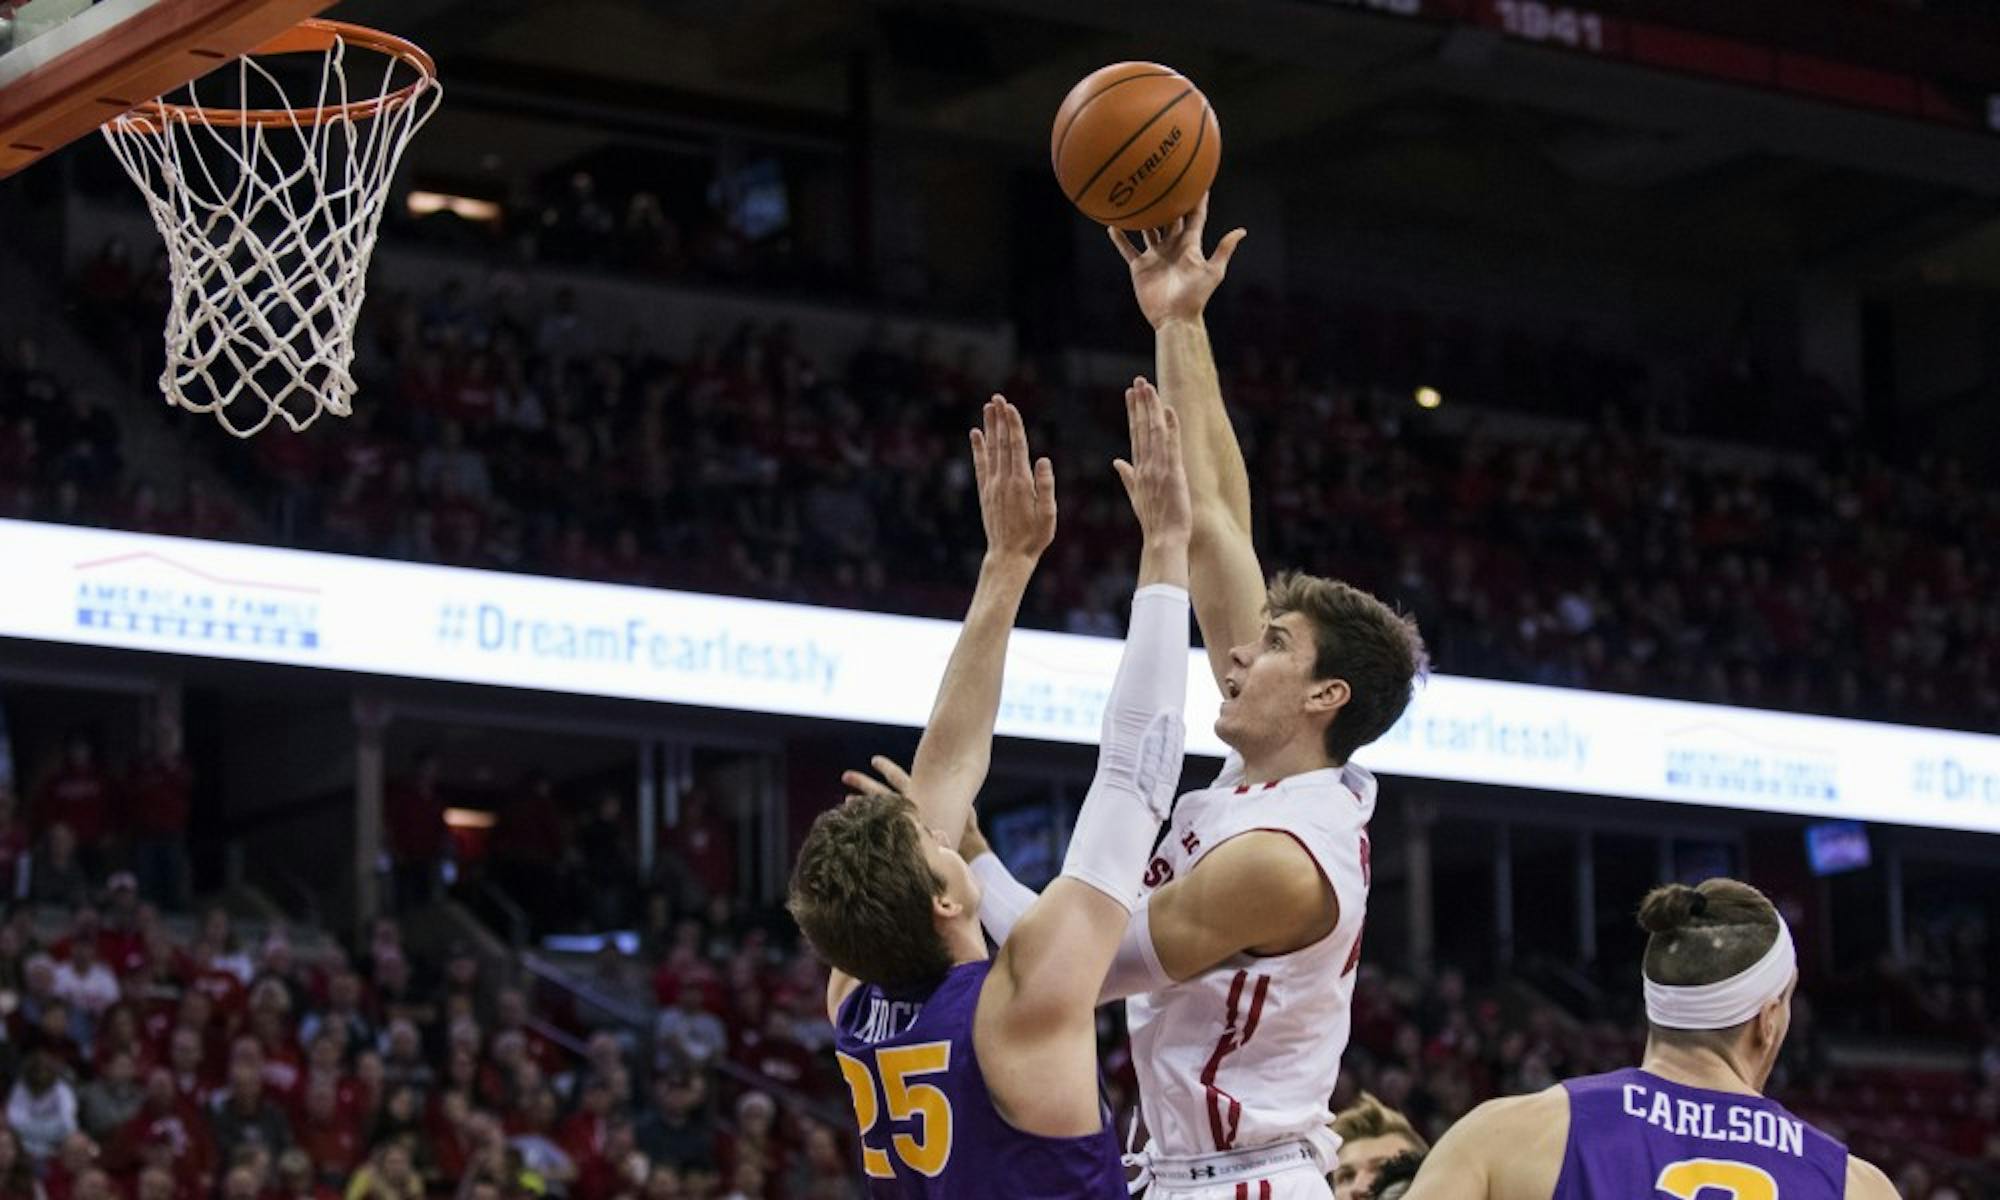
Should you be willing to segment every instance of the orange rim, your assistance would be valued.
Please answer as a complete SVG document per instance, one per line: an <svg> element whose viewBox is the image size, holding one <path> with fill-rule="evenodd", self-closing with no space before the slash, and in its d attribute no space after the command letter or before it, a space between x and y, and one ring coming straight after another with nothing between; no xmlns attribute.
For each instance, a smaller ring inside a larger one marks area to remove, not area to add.
<svg viewBox="0 0 2000 1200"><path fill-rule="evenodd" d="M318 19L307 19L249 51L244 57L293 53L326 53L339 41L369 49L401 61L418 72L419 78L385 95L343 104L287 109L231 109L148 101L111 122L130 132L158 133L173 121L198 122L214 127L319 125L335 118L366 120L403 106L436 84L436 64L428 52L399 36L351 23Z"/></svg>

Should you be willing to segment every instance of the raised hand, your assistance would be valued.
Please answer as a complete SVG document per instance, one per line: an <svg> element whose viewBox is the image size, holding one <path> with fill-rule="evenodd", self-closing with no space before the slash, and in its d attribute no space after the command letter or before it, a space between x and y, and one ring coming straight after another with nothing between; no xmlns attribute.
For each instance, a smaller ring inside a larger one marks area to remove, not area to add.
<svg viewBox="0 0 2000 1200"><path fill-rule="evenodd" d="M1143 315L1157 329L1172 321L1200 319L1211 295L1223 280L1232 255L1247 232L1239 227L1224 235L1211 257L1203 253L1203 239L1209 197L1206 193L1192 212L1169 226L1144 232L1142 246L1135 247L1125 232L1107 226L1109 238L1128 265L1136 296Z"/></svg>
<svg viewBox="0 0 2000 1200"><path fill-rule="evenodd" d="M871 756L870 765L877 774L871 775L865 771L852 769L842 773L841 780L853 797L867 796L896 795L911 798L911 780L908 772L895 761L884 755Z"/></svg>
<svg viewBox="0 0 2000 1200"><path fill-rule="evenodd" d="M1030 462L1025 430L1018 409L996 393L983 410L984 427L970 431L972 458L989 553L1036 561L1053 539L1057 518L1054 476L1051 461L1045 457Z"/></svg>
<svg viewBox="0 0 2000 1200"><path fill-rule="evenodd" d="M958 845L958 852L969 864L990 850L990 846L984 837L978 823L977 808L968 809L967 818Z"/></svg>
<svg viewBox="0 0 2000 1200"><path fill-rule="evenodd" d="M871 756L870 764L875 774L853 768L842 773L841 781L849 790L849 800L872 796L898 795L912 799L912 787L910 775L903 767L885 755ZM979 828L976 809L968 808L962 834L958 843L958 852L969 862L987 852L989 847Z"/></svg>
<svg viewBox="0 0 2000 1200"><path fill-rule="evenodd" d="M1114 467L1128 496L1148 544L1188 544L1192 529L1192 510L1182 448L1179 419L1148 380L1138 376L1124 392L1131 445L1131 460L1115 460Z"/></svg>

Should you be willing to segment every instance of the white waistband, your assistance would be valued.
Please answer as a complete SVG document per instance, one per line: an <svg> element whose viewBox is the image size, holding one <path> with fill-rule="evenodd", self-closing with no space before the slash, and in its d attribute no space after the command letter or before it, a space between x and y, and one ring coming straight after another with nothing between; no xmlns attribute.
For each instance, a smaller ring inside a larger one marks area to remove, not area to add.
<svg viewBox="0 0 2000 1200"><path fill-rule="evenodd" d="M1155 1188L1167 1191L1205 1187L1246 1178L1270 1175L1297 1169L1311 1169L1323 1174L1329 1168L1311 1141L1302 1138L1238 1150L1191 1157L1145 1157L1146 1172Z"/></svg>

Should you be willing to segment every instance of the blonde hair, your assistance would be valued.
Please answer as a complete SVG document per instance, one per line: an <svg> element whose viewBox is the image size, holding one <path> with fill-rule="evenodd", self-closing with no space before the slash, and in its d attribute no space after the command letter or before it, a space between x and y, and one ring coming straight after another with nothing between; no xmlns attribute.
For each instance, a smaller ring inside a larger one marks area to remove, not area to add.
<svg viewBox="0 0 2000 1200"><path fill-rule="evenodd" d="M1383 1105L1373 1094L1363 1091L1353 1103L1336 1114L1331 1125L1333 1132L1345 1142L1387 1136L1398 1136L1408 1142L1413 1149L1421 1153L1428 1151L1429 1145L1404 1115Z"/></svg>

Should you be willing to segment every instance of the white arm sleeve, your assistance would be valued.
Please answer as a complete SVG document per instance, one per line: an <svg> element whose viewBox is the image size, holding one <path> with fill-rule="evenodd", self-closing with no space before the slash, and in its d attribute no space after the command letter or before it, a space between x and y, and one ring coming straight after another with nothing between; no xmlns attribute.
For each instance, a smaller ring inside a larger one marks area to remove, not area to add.
<svg viewBox="0 0 2000 1200"><path fill-rule="evenodd" d="M1170 986L1174 981L1161 964L1150 932L1149 905L1142 900L1129 921L1099 995L1099 1005L1134 995L1155 991Z"/></svg>
<svg viewBox="0 0 2000 1200"><path fill-rule="evenodd" d="M1150 933L1149 906L1142 900L1132 915L1099 995L1100 1004L1167 987L1174 982L1162 967ZM969 864L982 889L980 920L996 943L1003 943L1014 925L1039 896L1015 878L998 856L988 851Z"/></svg>
<svg viewBox="0 0 2000 1200"><path fill-rule="evenodd" d="M981 885L980 921L995 944L1004 943L1014 925L1038 897L1037 893L1018 881L996 854L989 851L974 859L969 865L972 873Z"/></svg>
<svg viewBox="0 0 2000 1200"><path fill-rule="evenodd" d="M1100 891L1131 911L1140 902L1142 874L1161 822L1169 812L1181 766L1185 740L1183 717L1187 687L1189 598L1186 589L1170 585L1150 585L1134 594L1130 626L1118 673L1106 705L1097 768L1071 837L1062 873Z"/></svg>

